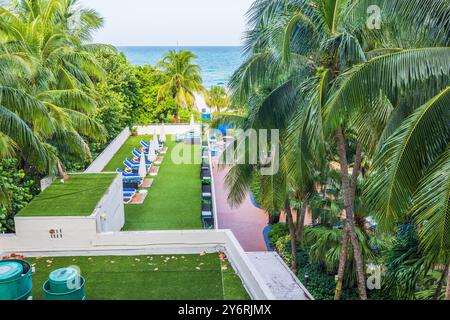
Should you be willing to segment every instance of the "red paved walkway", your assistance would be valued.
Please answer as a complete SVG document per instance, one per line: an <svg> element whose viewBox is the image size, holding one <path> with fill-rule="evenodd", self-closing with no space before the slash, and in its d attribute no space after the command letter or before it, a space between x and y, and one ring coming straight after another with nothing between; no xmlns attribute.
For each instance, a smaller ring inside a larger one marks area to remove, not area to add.
<svg viewBox="0 0 450 320"><path fill-rule="evenodd" d="M238 208L231 208L228 204L227 200L228 192L224 183L225 177L229 169L223 170L218 170L216 165L214 165L213 173L214 177L214 186L216 195L216 199L218 222L219 229L231 229L245 251L250 252L267 251L266 245L263 236L263 231L268 222L268 217L264 211L255 207L252 203L248 195L243 204ZM213 163L217 163L214 159Z"/></svg>

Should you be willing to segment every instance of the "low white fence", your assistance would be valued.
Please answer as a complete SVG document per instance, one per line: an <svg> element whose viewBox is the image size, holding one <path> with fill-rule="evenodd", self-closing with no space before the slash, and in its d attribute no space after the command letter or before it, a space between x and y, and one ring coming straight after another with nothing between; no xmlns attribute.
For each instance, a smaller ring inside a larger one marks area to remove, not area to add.
<svg viewBox="0 0 450 320"><path fill-rule="evenodd" d="M201 131L201 126L197 124L193 126L192 126L188 124L164 124L164 130L166 135L170 135L183 134L191 130L197 131ZM153 135L155 131L159 135L161 132L162 125L158 125L154 125L140 126L136 126L138 135Z"/></svg>
<svg viewBox="0 0 450 320"><path fill-rule="evenodd" d="M12 253L22 254L29 257L38 256L75 256L108 255L134 255L179 254L197 254L203 251L210 252L225 251L233 268L242 281L251 297L256 300L271 300L275 299L271 291L230 230L193 230L191 231L156 231L100 233L88 238L88 244L82 235L79 240L79 246L63 247L56 247L34 241L20 242L15 235L0 238L0 250L4 255Z"/></svg>
<svg viewBox="0 0 450 320"><path fill-rule="evenodd" d="M129 137L131 133L129 128L125 128L108 146L95 160L86 170L85 173L101 173L106 166L114 156L119 150Z"/></svg>

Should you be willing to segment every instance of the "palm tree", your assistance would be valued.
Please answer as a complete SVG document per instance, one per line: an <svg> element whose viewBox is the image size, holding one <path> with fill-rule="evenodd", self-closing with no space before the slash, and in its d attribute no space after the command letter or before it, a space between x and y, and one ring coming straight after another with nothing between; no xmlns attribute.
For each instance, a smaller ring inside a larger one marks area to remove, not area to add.
<svg viewBox="0 0 450 320"><path fill-rule="evenodd" d="M195 100L194 93L203 93L205 90L202 85L201 70L199 66L193 60L198 57L190 51L183 50L177 51L171 49L157 65L157 66L167 78L167 82L162 85L158 93L158 100L168 97L174 98L180 108L190 109L194 104Z"/></svg>
<svg viewBox="0 0 450 320"><path fill-rule="evenodd" d="M79 7L77 0L38 0L36 1L10 1L9 6L0 8L0 30L4 35L4 40L0 46L0 54L16 64L22 67L10 80L0 83L0 88L10 95L0 95L3 114L12 119L15 115L15 129L9 128L11 121L0 127L2 132L15 142L22 157L28 158L30 151L38 150L41 161L27 161L38 165L38 169L52 173L58 171L65 176L61 159L68 156L80 158L90 158L90 152L84 136L100 140L105 138L105 129L92 118L96 108L93 79L102 79L103 71L95 60L93 53L99 46L85 44L91 37L92 32L102 26L102 20L95 11ZM8 115L8 111L17 113Z"/></svg>
<svg viewBox="0 0 450 320"><path fill-rule="evenodd" d="M347 243L351 244L358 276L358 287L362 300L367 298L363 257L356 233L354 214L356 183L360 174L363 152L370 156L376 149L377 143L384 130L391 130L408 112L404 105L415 105L432 97L448 83L449 49L445 47L448 43L449 21L450 10L448 2L441 0L430 0L425 11L422 1L363 1L301 0L275 1L259 0L254 3L249 14L251 29L247 35L246 51L248 55L247 60L235 74L231 82L235 98L245 103L261 89L275 83L273 79L281 79L260 105L269 104L277 108L277 117L292 117L291 147L285 149L296 154L292 158L314 160L319 159L333 151L331 161L336 157L340 165L346 217L344 221L345 229L342 245L338 287L336 298L340 297L340 284L343 278ZM366 11L369 4L378 4L384 13L382 30L368 30L366 26L367 15ZM270 116L266 108L252 110L262 116ZM393 113L392 109L405 111ZM352 166L352 177L348 175ZM350 154L350 146L355 146Z"/></svg>
<svg viewBox="0 0 450 320"><path fill-rule="evenodd" d="M207 104L212 108L215 108L218 113L220 113L221 109L228 107L230 102L229 99L227 92L225 88L221 86L213 86L208 92L206 100Z"/></svg>
<svg viewBox="0 0 450 320"><path fill-rule="evenodd" d="M418 230L420 244L427 257L432 261L432 265L440 264L448 267L450 260L450 124L450 86L416 110L407 118L401 124L391 135L381 142L381 146L376 156L367 188L367 199L381 223L381 227L387 229L392 228L397 224L413 220ZM449 299L450 284L447 283L446 299Z"/></svg>

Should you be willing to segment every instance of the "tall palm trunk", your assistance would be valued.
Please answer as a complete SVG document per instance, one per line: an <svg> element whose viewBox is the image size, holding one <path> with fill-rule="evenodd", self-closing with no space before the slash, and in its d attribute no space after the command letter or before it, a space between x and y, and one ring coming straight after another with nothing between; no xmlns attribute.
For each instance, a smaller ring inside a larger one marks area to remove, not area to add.
<svg viewBox="0 0 450 320"><path fill-rule="evenodd" d="M348 247L348 243L350 235L348 225L346 221L344 221L343 239L342 239L338 270L336 287L334 300L340 300L341 298L344 277L346 262L347 264ZM358 142L355 157L355 163L353 172L352 177L351 192L351 201L350 199L352 213L353 212L357 183L358 176L361 168L362 152L361 146Z"/></svg>
<svg viewBox="0 0 450 320"><path fill-rule="evenodd" d="M357 157L355 159L355 165L352 180L352 184L350 184L348 169L348 163L346 155L346 144L342 129L338 129L336 133L337 146L341 170L342 181L344 196L344 202L346 215L345 228L348 228L349 236L353 251L354 258L356 266L359 293L362 300L367 300L367 296L364 266L360 245L357 236L355 226L353 211L355 192L352 190L356 190L356 183L360 168L361 156L361 147L358 143Z"/></svg>
<svg viewBox="0 0 450 320"><path fill-rule="evenodd" d="M335 292L334 300L340 300L341 298L343 284L343 280L345 271L346 261L347 261L348 247L349 234L347 226L347 224L345 224L346 228L344 228L343 233L343 238L341 246L340 254L339 259L339 265L337 278L337 282Z"/></svg>
<svg viewBox="0 0 450 320"><path fill-rule="evenodd" d="M64 180L69 180L69 176L66 171L64 166L60 160L58 159L57 163L58 169L60 176L62 176Z"/></svg>
<svg viewBox="0 0 450 320"><path fill-rule="evenodd" d="M290 202L288 197L286 197L285 204L285 209L287 221L289 228L291 244L292 264L291 268L295 275L296 273L297 275L297 243L295 227L292 214Z"/></svg>
<svg viewBox="0 0 450 320"><path fill-rule="evenodd" d="M302 241L304 228L306 213L308 206L308 202L306 199L303 203L301 210L297 213L297 239L298 241Z"/></svg>

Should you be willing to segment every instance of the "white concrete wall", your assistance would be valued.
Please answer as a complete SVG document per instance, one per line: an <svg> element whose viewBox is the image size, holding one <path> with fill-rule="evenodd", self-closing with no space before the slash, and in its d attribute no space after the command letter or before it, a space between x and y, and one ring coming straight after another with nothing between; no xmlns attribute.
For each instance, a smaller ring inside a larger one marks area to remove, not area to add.
<svg viewBox="0 0 450 320"><path fill-rule="evenodd" d="M96 207L93 213L94 218L95 217L97 225L96 231L100 233L101 232L116 232L120 231L123 227L125 223L125 214L123 200L123 184L122 177L118 174L116 178Z"/></svg>
<svg viewBox="0 0 450 320"><path fill-rule="evenodd" d="M11 236L0 238L0 252L8 254L13 252L27 256L59 256L114 255L171 254L186 254L193 253L197 254L202 251L212 252L225 251L235 271L240 278L252 298L256 300L271 300L275 298L257 271L230 230L194 230L192 231L157 231L104 233L96 234L93 238L89 235L80 233L64 246L57 246L45 239L30 238L22 239L17 236Z"/></svg>
<svg viewBox="0 0 450 320"><path fill-rule="evenodd" d="M96 221L94 217L15 217L16 234L14 238L10 236L6 237L0 236L0 247L5 249L12 248L34 250L41 248L47 248L50 250L77 248L81 246L90 246L96 234ZM49 232L52 229L57 230L61 230L62 238L52 239Z"/></svg>
<svg viewBox="0 0 450 320"><path fill-rule="evenodd" d="M12 236L10 235L0 235L0 251L5 248L13 248L31 250L35 250L41 248L47 248L50 250L71 249L83 247L90 247L98 232L118 232L123 228L125 221L124 205L122 201L123 186L121 176L117 175L113 182L100 200L90 216L75 217L65 216L61 216L43 217L39 216L27 217L15 217L15 222L16 234ZM59 230L62 237L52 238L50 234L50 230Z"/></svg>
<svg viewBox="0 0 450 320"><path fill-rule="evenodd" d="M50 177L46 177L40 180L40 185L41 191L43 191L52 184L56 177L52 176L48 176Z"/></svg>
<svg viewBox="0 0 450 320"><path fill-rule="evenodd" d="M193 128L189 124L164 124L164 130L167 136L168 135L183 134L193 129L194 127L195 131L201 131L201 126L196 124ZM161 125L149 125L147 126L137 126L137 131L138 135L153 135L156 128L156 133L159 135L161 132Z"/></svg>
<svg viewBox="0 0 450 320"><path fill-rule="evenodd" d="M117 152L127 140L131 134L129 128L125 128L108 146L95 160L86 170L85 173L101 173L106 166Z"/></svg>

